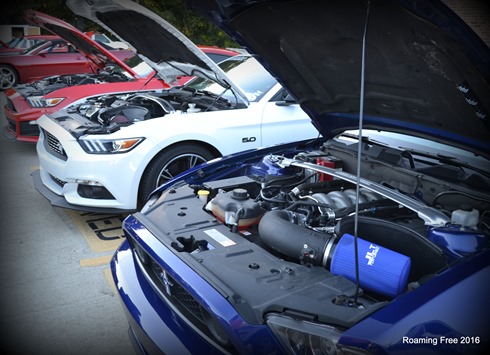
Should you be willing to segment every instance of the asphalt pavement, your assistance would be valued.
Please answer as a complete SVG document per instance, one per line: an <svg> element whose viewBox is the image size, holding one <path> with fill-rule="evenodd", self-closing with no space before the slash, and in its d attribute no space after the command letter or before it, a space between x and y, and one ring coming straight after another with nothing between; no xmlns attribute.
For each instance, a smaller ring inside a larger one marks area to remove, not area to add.
<svg viewBox="0 0 490 355"><path fill-rule="evenodd" d="M108 248L94 248L90 241L73 211L52 207L48 201L35 190L32 181L31 174L39 165L34 144L15 142L0 134L0 324L0 352L4 354L134 354L127 332L127 322L110 276L108 261L113 253L114 243ZM5 124L3 108L5 101L4 95L0 92L0 122L2 131Z"/></svg>

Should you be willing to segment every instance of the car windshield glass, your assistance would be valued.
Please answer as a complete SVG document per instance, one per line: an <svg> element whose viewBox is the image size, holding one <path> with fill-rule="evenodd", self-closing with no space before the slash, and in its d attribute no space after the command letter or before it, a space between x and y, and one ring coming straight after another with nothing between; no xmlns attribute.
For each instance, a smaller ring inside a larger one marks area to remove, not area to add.
<svg viewBox="0 0 490 355"><path fill-rule="evenodd" d="M127 65L140 76L142 77L146 77L147 76L154 71L152 68L137 55L135 55L123 61Z"/></svg>
<svg viewBox="0 0 490 355"><path fill-rule="evenodd" d="M247 56L234 56L220 63L219 66L226 74L228 78L246 94L249 101L257 101L261 99L263 95L269 91L277 82L254 58ZM221 96L231 101L237 100L230 90L224 92L225 88L212 80L197 77L184 86L197 90L208 91Z"/></svg>
<svg viewBox="0 0 490 355"><path fill-rule="evenodd" d="M94 34L93 39L96 41L100 43L104 43L109 44L110 42L109 38L106 36L102 34Z"/></svg>
<svg viewBox="0 0 490 355"><path fill-rule="evenodd" d="M16 48L23 49L29 47L30 43L31 44L29 40L27 38L23 38L17 39L19 38L15 38L8 42L8 46L11 48Z"/></svg>
<svg viewBox="0 0 490 355"><path fill-rule="evenodd" d="M22 52L23 54L31 52L40 47L45 45L48 41L42 40L40 40L40 41L34 44L26 49Z"/></svg>

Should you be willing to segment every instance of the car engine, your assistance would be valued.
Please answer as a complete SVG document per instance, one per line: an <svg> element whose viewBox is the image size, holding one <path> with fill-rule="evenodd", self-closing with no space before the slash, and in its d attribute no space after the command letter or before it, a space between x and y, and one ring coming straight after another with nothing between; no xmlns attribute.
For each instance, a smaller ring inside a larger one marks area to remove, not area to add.
<svg viewBox="0 0 490 355"><path fill-rule="evenodd" d="M333 140L325 143L318 151L300 153L289 158L282 155L269 155L236 176L168 189L138 217L144 224L161 227L161 235L168 237L171 247L185 260L197 260L209 282L232 290L233 297L246 299L247 307L239 301L235 305L250 322L259 322L268 311L283 311L293 306L295 310L307 314L318 314L319 319L342 326L349 326L392 299L419 286L453 263L489 247L490 178L482 172L445 163L435 164L434 158L420 157L405 150L363 142L365 155L361 164L360 189L356 188L356 145ZM148 274L160 275L162 271L160 265L148 263ZM359 275L360 290L356 291L356 264ZM358 247L357 261L353 250L356 238ZM144 253L136 247L137 255ZM158 284L162 279L155 275Z"/></svg>
<svg viewBox="0 0 490 355"><path fill-rule="evenodd" d="M15 89L25 97L34 96L43 96L48 94L53 91L72 86L91 84L99 84L115 82L125 82L133 80L123 73L113 70L109 67L104 70L96 74L80 74L60 75L43 78L42 80L35 81L31 83L17 85Z"/></svg>
<svg viewBox="0 0 490 355"><path fill-rule="evenodd" d="M80 135L85 134L105 134L114 132L125 126L151 119L163 117L169 114L183 114L232 109L237 107L225 99L210 93L205 93L194 90L181 88L172 88L168 90L115 95L105 95L88 99L83 102L67 107L66 112L80 124L76 133Z"/></svg>

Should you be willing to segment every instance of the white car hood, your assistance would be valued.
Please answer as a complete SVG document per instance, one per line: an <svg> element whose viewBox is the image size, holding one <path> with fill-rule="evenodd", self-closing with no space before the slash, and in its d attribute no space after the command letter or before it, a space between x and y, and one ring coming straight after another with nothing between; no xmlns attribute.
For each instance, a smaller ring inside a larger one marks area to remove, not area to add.
<svg viewBox="0 0 490 355"><path fill-rule="evenodd" d="M148 9L130 0L94 0L90 1L80 0L68 0L67 5L74 13L97 23L131 46L134 51L154 69L158 72L161 78L170 84L174 82L181 76L199 76L214 80L219 83L225 88L230 88L248 105L247 97L225 74L213 61L182 33L166 21Z"/></svg>

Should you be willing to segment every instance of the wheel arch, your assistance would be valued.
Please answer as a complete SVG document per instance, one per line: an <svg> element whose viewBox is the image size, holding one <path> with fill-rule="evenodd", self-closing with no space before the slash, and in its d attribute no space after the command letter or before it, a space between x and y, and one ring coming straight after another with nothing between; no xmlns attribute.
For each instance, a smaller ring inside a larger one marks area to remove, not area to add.
<svg viewBox="0 0 490 355"><path fill-rule="evenodd" d="M18 69L13 65L9 63L1 63L0 61L0 66L7 67L11 69L14 73L16 78L16 82L15 85L22 83L23 78L22 78L20 73Z"/></svg>
<svg viewBox="0 0 490 355"><path fill-rule="evenodd" d="M154 156L149 162L145 168L145 172L147 168L155 159L156 159L158 155L165 151L167 151L179 146L186 145L186 144L195 145L199 146L208 150L216 157L218 157L222 156L222 153L213 145L207 142L205 142L201 140L194 140L190 139L188 140L184 140L176 142L173 143L167 146L166 146L158 152Z"/></svg>
<svg viewBox="0 0 490 355"><path fill-rule="evenodd" d="M184 140L176 142L164 147L155 154L148 162L142 172L138 186L138 191L137 195L139 200L140 193L141 193L143 177L145 175L152 164L160 155L170 150L180 146L187 145L194 145L203 148L207 150L216 158L221 157L222 153L216 147L209 143L199 140L194 140L190 139L188 140Z"/></svg>

